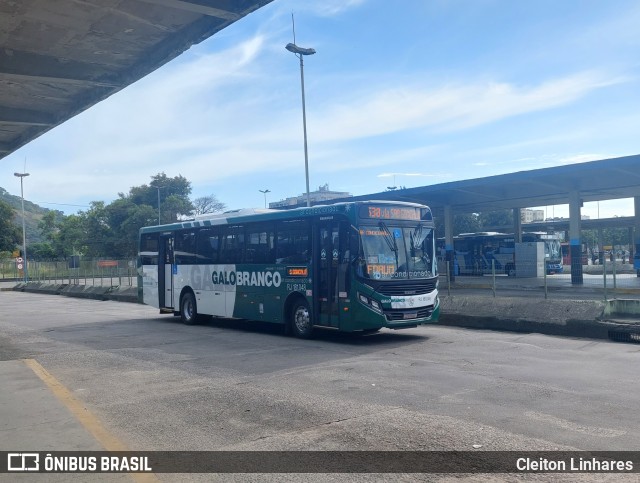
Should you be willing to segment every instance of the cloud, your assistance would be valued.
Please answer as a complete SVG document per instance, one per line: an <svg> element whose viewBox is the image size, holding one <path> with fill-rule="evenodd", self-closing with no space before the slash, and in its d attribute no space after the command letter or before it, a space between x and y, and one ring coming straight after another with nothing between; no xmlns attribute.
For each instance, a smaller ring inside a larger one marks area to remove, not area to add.
<svg viewBox="0 0 640 483"><path fill-rule="evenodd" d="M579 154L573 155L566 157L561 157L554 162L559 165L564 165L575 164L592 161L604 159L613 158L617 155L607 154L602 154L592 153L590 154Z"/></svg>
<svg viewBox="0 0 640 483"><path fill-rule="evenodd" d="M196 184L213 184L248 173L281 172L298 167L302 153L298 89L294 82L287 92L277 87L281 82L269 74L270 60L261 60L261 53L270 43L261 33L238 45L215 54L198 55L173 66L158 78L148 78L118 94L118 102L103 103L56 129L67 132L57 142L50 136L47 154L68 160L70 165L63 177L57 168L43 166L40 171L47 181L40 191L45 196L70 182L76 187L77 195L112 197L116 191L126 192L130 186L148 182L150 176L161 171L185 176ZM325 106L317 106L307 114L312 170L325 173L411 163L422 165L432 158L439 147L427 145L391 151L359 144L358 139L425 130L433 132L462 130L529 112L553 108L570 103L611 82L593 73L582 73L532 86L517 86L506 83L461 84L430 88L409 84L392 89L370 86L368 92L350 93L351 98L337 97ZM427 177L423 171L412 172L402 171L396 176ZM450 174L435 172L427 176L442 179L449 178ZM101 169L86 169L87 158ZM96 175L102 180L98 188L90 180ZM274 112L274 104L286 107ZM72 145L67 142L69 138L77 139Z"/></svg>
<svg viewBox="0 0 640 483"><path fill-rule="evenodd" d="M378 178L389 178L398 176L417 177L437 177L441 176L441 174L433 173L382 173L377 175Z"/></svg>
<svg viewBox="0 0 640 483"><path fill-rule="evenodd" d="M313 7L311 7L314 13L320 16L333 16L338 15L346 11L360 6L364 4L366 0L325 0L321 2L312 2Z"/></svg>
<svg viewBox="0 0 640 483"><path fill-rule="evenodd" d="M366 94L358 94L350 99L342 99L321 113L315 123L324 128L319 132L323 141L330 141L377 136L407 130L427 129L440 132L463 130L519 115L557 108L574 102L601 88L618 83L627 82L626 78L609 78L596 72L584 72L547 81L538 85L520 86L502 82L491 82L479 84L455 84L429 89L416 84L381 90L370 88Z"/></svg>
<svg viewBox="0 0 640 483"><path fill-rule="evenodd" d="M352 9L360 7L365 4L367 0L322 0L324 1L301 2L297 1L283 2L278 2L280 12L286 11L287 12L305 12L320 17L331 17L340 15Z"/></svg>

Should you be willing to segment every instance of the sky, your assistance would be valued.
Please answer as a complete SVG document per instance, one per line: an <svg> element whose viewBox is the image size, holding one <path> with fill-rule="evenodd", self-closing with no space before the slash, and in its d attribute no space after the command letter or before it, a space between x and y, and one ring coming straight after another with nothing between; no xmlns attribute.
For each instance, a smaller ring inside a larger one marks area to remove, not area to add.
<svg viewBox="0 0 640 483"><path fill-rule="evenodd" d="M299 58L284 48L292 39L292 12L295 18L296 45L315 48L317 53L304 59L310 190L326 184L333 190L359 195L384 191L390 186L415 187L640 153L640 1L538 0L531 2L504 0L325 0L321 2L276 0L251 13L146 77L59 126L0 161L0 186L19 196L21 183L12 173L25 170L31 174L24 182L25 199L69 214L88 209L90 201L110 202L133 186L148 184L154 174L182 175L192 182L192 198L213 194L230 209L264 206L264 189L269 203L305 193L305 179ZM585 203L582 213L593 218L633 215L632 200ZM567 206L543 207L549 216L568 216Z"/></svg>

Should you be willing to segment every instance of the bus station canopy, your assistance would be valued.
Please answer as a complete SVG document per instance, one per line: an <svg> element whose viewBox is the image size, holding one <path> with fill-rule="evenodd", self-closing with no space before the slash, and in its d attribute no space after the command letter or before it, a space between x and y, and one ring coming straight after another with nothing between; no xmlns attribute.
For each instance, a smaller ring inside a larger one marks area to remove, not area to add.
<svg viewBox="0 0 640 483"><path fill-rule="evenodd" d="M192 45L200 42L272 0L32 0L7 1L1 0L0 5L0 160L37 137L143 77L179 55Z"/></svg>
<svg viewBox="0 0 640 483"><path fill-rule="evenodd" d="M549 206L569 203L569 198L572 192L578 192L581 201L585 202L636 197L640 197L640 155L629 156L505 174L419 187L392 190L349 199L373 199L407 201L422 203L430 206L434 211L441 212L445 206L450 206L453 213L466 213L491 211L504 209Z"/></svg>

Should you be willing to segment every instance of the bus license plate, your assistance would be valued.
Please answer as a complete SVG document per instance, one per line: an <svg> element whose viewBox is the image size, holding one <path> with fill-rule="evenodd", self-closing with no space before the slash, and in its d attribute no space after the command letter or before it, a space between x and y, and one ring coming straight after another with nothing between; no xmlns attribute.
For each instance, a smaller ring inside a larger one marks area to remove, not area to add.
<svg viewBox="0 0 640 483"><path fill-rule="evenodd" d="M414 319L418 317L418 314L414 312L415 313L407 313L403 314L403 319Z"/></svg>

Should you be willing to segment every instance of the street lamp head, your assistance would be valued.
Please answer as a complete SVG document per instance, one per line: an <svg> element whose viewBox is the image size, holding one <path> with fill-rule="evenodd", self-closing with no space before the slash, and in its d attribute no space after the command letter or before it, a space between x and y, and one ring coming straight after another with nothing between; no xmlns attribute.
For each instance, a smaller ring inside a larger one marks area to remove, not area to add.
<svg viewBox="0 0 640 483"><path fill-rule="evenodd" d="M303 55L312 55L316 53L316 50L312 48L304 48L300 47L293 43L288 43L285 47L287 50L296 54Z"/></svg>
<svg viewBox="0 0 640 483"><path fill-rule="evenodd" d="M14 172L14 176L19 177L24 177L29 176L29 173L20 173Z"/></svg>

